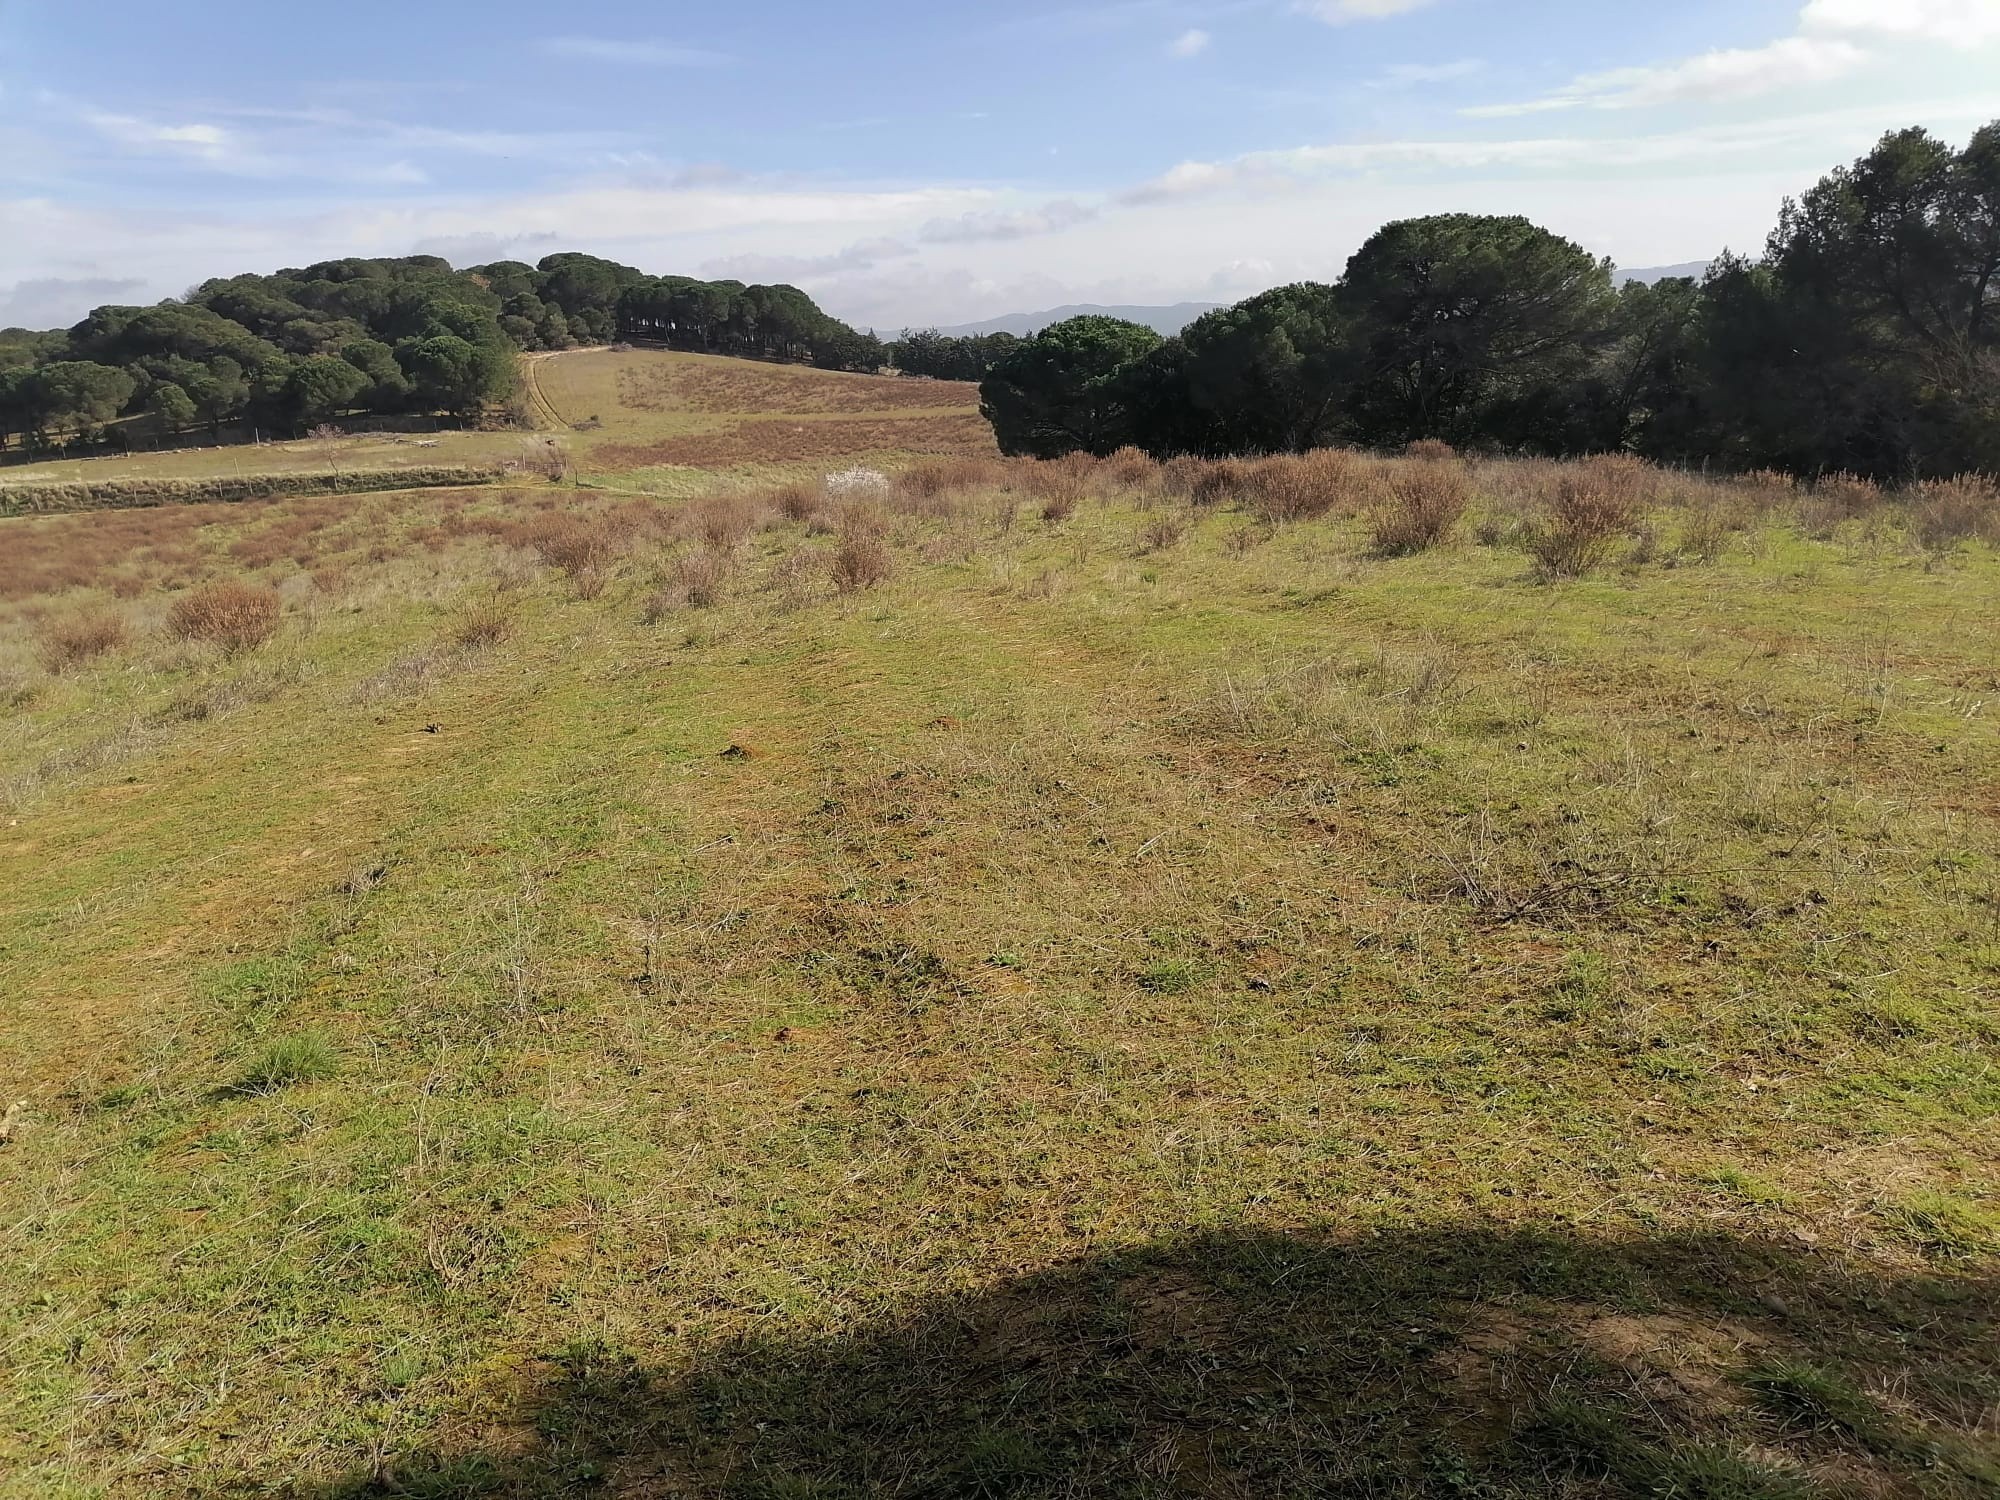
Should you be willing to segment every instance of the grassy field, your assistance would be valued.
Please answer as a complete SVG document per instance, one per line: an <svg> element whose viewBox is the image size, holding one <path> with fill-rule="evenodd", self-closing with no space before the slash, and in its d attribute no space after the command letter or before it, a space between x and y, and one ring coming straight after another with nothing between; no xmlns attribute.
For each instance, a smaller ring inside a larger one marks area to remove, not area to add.
<svg viewBox="0 0 2000 1500"><path fill-rule="evenodd" d="M713 488L719 476L755 481L843 464L908 462L914 455L993 454L992 432L978 414L977 388L953 382L886 379L663 351L590 349L523 360L524 406L535 428L558 434L587 483L678 496ZM538 457L540 442L519 432L444 431L423 435L376 433L56 461L0 468L0 485L386 470L444 465L526 463Z"/></svg>
<svg viewBox="0 0 2000 1500"><path fill-rule="evenodd" d="M882 488L750 487L812 467L784 436L830 422L909 423L907 458L963 415L805 373L650 356L576 358L546 387L588 479L642 448L641 480L682 475L693 438L722 442L713 494L678 503L548 485L0 521L0 1088L19 1100L0 1150L0 1496L1385 1496L1984 1497L2000 1485L2000 738L2000 553L1891 502L1652 477L1588 576L1553 582L1530 559L1566 467L1352 459L1315 473L1334 502L1302 521L1271 472L1224 466L930 464ZM1471 488L1472 512L1429 551L1391 556L1375 536L1385 506L1447 476ZM269 638L234 650L199 637L188 601L228 578L276 590Z"/></svg>

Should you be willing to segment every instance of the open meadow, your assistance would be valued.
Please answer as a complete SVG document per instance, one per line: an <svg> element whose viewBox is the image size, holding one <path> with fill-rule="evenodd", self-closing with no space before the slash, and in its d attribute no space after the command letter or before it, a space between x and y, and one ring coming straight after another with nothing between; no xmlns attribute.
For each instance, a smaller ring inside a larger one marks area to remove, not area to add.
<svg viewBox="0 0 2000 1500"><path fill-rule="evenodd" d="M2000 1491L2000 495L1976 480L1890 497L1861 482L1707 481L1604 458L1571 464L1327 453L1252 463L997 459L968 388L665 354L596 352L540 361L533 382L572 481L0 519L0 1084L10 1108L0 1149L0 1496L1022 1496L1911 1497L1972 1500Z"/></svg>

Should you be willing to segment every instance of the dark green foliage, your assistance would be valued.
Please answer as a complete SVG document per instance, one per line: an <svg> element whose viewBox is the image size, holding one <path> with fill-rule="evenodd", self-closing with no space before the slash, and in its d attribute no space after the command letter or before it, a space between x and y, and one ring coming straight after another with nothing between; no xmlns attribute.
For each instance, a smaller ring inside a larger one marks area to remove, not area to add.
<svg viewBox="0 0 2000 1500"><path fill-rule="evenodd" d="M1153 351L1163 341L1152 328L1093 314L1067 320L1022 343L995 367L981 386L982 412L993 425L1003 453L1048 458L1074 451L1108 454L1128 442L1131 433L1120 375L1123 368Z"/></svg>
<svg viewBox="0 0 2000 1500"><path fill-rule="evenodd" d="M1761 263L1724 255L1705 278L1613 289L1610 265L1522 218L1450 214L1389 224L1352 256L1338 285L1289 285L1203 317L1172 341L1135 339L1114 371L1104 367L1116 344L1102 329L1054 328L994 360L983 393L1003 449L1045 457L1132 441L1158 456L1271 453L1347 441L1391 448L1434 437L1463 448L1559 455L1628 450L1663 462L1908 479L2000 469L2000 122L1956 152L1919 129L1892 133L1865 157L1786 205ZM976 341L943 339L916 334L896 348L903 367L936 374L979 359Z"/></svg>
<svg viewBox="0 0 2000 1500"><path fill-rule="evenodd" d="M909 332L889 347L891 362L904 374L947 380L980 382L1022 342L1011 333L950 337L932 329Z"/></svg>
<svg viewBox="0 0 2000 1500"><path fill-rule="evenodd" d="M1559 429L1572 392L1608 341L1615 306L1610 265L1521 218L1446 215L1388 225L1350 259L1339 293L1351 330L1353 381L1346 398L1350 430L1362 440L1394 447L1427 437L1458 444L1493 443L1508 447L1570 448Z"/></svg>
<svg viewBox="0 0 2000 1500"><path fill-rule="evenodd" d="M1335 287L1303 282L1274 290L1201 317L1184 332L1186 397L1210 432L1209 446L1235 452L1300 451L1327 443L1334 435L1347 355L1343 314Z"/></svg>
<svg viewBox="0 0 2000 1500"><path fill-rule="evenodd" d="M561 254L533 266L506 261L461 272L435 256L339 260L264 276L248 275L208 281L181 300L150 307L99 307L67 333L0 332L0 442L20 434L36 452L73 446L73 437L106 427L106 441L122 446L131 440L118 417L148 415L163 436L203 423L218 437L225 422L292 434L355 412L444 414L465 419L506 401L517 385L516 354L522 350L557 350L616 337L659 337L677 346L874 372L888 362L881 342L831 319L798 289L650 278L633 268L581 254Z"/></svg>

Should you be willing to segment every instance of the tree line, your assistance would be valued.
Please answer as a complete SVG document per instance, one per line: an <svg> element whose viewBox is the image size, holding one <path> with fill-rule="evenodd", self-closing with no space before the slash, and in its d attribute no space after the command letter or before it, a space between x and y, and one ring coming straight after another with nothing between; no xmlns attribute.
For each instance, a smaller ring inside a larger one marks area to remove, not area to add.
<svg viewBox="0 0 2000 1500"><path fill-rule="evenodd" d="M677 347L874 372L889 359L884 344L829 317L797 288L657 277L587 254L563 252L532 265L508 261L458 270L436 256L335 260L299 269L207 281L180 298L148 307L105 306L64 332L0 331L0 446L16 438L35 451L120 444L124 417L148 416L166 433L247 423L273 433L298 433L352 414L427 414L466 418L508 401L517 387L517 354L629 338L655 339Z"/></svg>
<svg viewBox="0 0 2000 1500"><path fill-rule="evenodd" d="M983 378L982 405L1005 452L1048 457L1135 445L1158 455L1286 452L1345 442L1390 448L1427 438L1476 449L1557 455L1625 450L1662 462L1904 479L2000 467L2000 122L1957 151L1918 128L1889 134L1868 154L1784 205L1760 260L1726 255L1702 278L1616 286L1612 264L1520 217L1445 215L1388 224L1357 251L1338 282L1288 285L1202 317L1173 339L1113 318L1077 317L1003 352Z"/></svg>

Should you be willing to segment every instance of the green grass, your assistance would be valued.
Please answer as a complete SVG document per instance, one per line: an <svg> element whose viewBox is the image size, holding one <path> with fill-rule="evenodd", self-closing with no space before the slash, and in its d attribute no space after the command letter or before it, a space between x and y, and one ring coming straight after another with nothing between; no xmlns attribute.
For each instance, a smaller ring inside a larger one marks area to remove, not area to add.
<svg viewBox="0 0 2000 1500"><path fill-rule="evenodd" d="M1152 511L1124 496L1051 527L989 494L939 516L892 515L893 582L839 598L809 561L832 543L790 524L745 539L720 607L645 615L678 541L645 540L593 601L482 537L417 543L440 520L413 499L341 595L295 602L277 643L227 664L148 640L56 681L27 675L0 742L12 798L0 826L1 1087L31 1102L10 1145L0 1281L0 1495L719 1494L1779 1495L1829 1493L1835 1475L1947 1500L1982 1494L2000 1375L1993 1307L2000 753L1993 731L2000 560L1974 548L1943 564L1859 534L1816 543L1764 521L1712 565L1660 562L1552 588L1500 546L1381 561L1349 521L1286 526L1246 549L1233 513L1196 513L1176 543L1139 555ZM512 629L476 651L451 638L465 600L503 600ZM466 516L547 496L479 496Z"/></svg>

